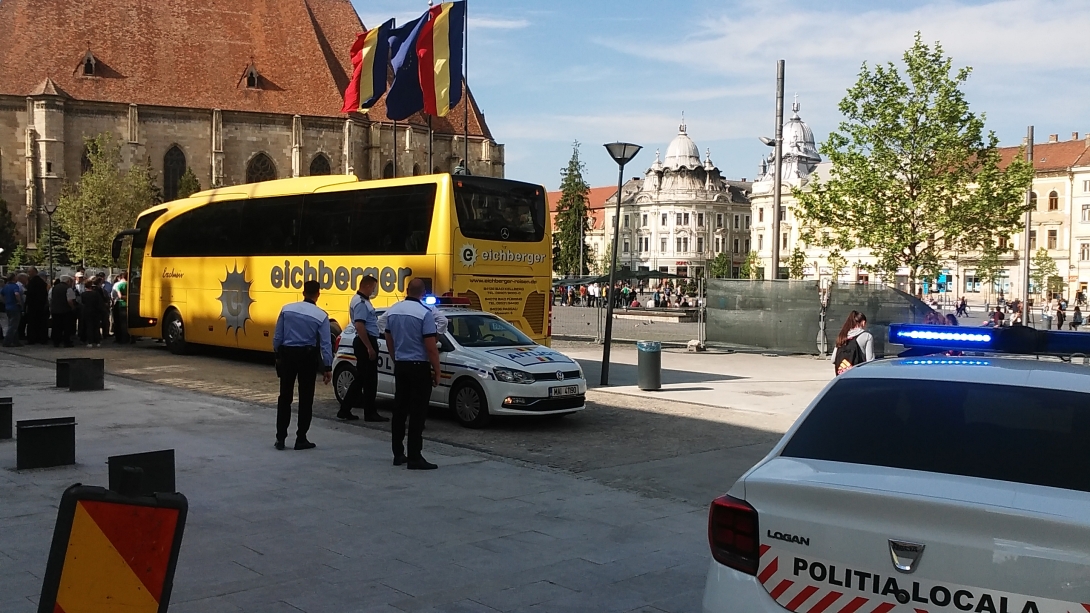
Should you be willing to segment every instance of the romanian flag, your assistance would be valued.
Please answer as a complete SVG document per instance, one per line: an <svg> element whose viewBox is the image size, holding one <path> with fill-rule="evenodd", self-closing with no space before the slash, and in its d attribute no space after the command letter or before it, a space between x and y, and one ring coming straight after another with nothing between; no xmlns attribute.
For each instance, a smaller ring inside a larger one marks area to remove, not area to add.
<svg viewBox="0 0 1090 613"><path fill-rule="evenodd" d="M457 2L445 2L429 9L429 19L422 29L416 44L420 85L423 95L424 113L443 118L460 101L462 93L462 71L466 13L465 1Z"/></svg>
<svg viewBox="0 0 1090 613"><path fill-rule="evenodd" d="M462 98L463 54L465 31L465 1L444 3L433 7L422 16L392 31L390 35L390 47L394 76L386 101L388 117L393 120L403 120L420 111L439 117L445 116Z"/></svg>
<svg viewBox="0 0 1090 613"><path fill-rule="evenodd" d="M358 36L351 49L351 57L353 65L353 73L351 81L346 91L342 113L358 112L367 112L386 91L387 81L387 71L389 60L389 33L393 26L393 19Z"/></svg>

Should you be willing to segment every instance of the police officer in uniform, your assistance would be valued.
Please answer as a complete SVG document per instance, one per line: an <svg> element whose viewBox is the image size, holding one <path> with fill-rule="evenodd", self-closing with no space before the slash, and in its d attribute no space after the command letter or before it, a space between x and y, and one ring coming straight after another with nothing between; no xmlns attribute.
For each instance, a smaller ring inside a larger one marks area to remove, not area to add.
<svg viewBox="0 0 1090 613"><path fill-rule="evenodd" d="M356 420L360 419L350 411L359 404L361 391L363 396L364 420L368 422L386 422L390 420L378 414L375 406L378 378L379 327L376 311L371 302L371 297L377 288L377 278L368 274L360 282L357 293L352 297L349 308L350 317L356 333L353 343L353 349L356 359L356 376L345 396L337 417L346 420Z"/></svg>
<svg viewBox="0 0 1090 613"><path fill-rule="evenodd" d="M422 456L422 436L432 388L438 386L441 374L438 350L435 314L421 302L427 290L422 279L412 279L406 289L406 298L386 311L381 319L380 327L384 328L387 347L394 364L396 406L392 424L392 447L395 467L406 463L410 470L426 470L438 468ZM408 418L408 456L405 455L404 444L406 420Z"/></svg>
<svg viewBox="0 0 1090 613"><path fill-rule="evenodd" d="M283 451L291 418L291 407L296 380L299 388L298 427L294 450L312 449L317 446L306 438L311 423L316 374L319 368L323 368L323 382L328 385L331 379L332 361L332 348L329 316L316 305L320 292L320 284L314 280L308 280L303 285L303 301L285 305L280 312L275 329L273 344L280 384L277 412L277 428L275 448Z"/></svg>

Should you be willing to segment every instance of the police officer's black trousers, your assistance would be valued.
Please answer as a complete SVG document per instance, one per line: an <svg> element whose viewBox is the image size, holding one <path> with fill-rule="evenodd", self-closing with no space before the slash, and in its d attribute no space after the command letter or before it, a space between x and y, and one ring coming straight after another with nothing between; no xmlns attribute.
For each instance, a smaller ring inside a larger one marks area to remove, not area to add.
<svg viewBox="0 0 1090 613"><path fill-rule="evenodd" d="M346 394L340 410L345 413L360 405L362 391L362 405L365 415L370 415L374 413L378 379L378 364L377 360L379 349L377 337L365 337L374 350L376 357L374 361L369 359L367 349L362 339L357 335L353 341L353 350L356 357L356 376Z"/></svg>
<svg viewBox="0 0 1090 613"><path fill-rule="evenodd" d="M392 449L395 456L405 455L403 444L407 418L408 422L408 455L409 460L421 458L423 432L432 389L432 378L431 367L428 362L404 361L397 361L394 366L395 384L395 407L392 423Z"/></svg>
<svg viewBox="0 0 1090 613"><path fill-rule="evenodd" d="M285 441L291 419L291 406L297 379L299 395L297 439L305 439L311 423L313 402L318 364L318 351L316 347L288 347L282 346L277 354L280 362L278 373L280 380L280 389L277 408L277 441Z"/></svg>

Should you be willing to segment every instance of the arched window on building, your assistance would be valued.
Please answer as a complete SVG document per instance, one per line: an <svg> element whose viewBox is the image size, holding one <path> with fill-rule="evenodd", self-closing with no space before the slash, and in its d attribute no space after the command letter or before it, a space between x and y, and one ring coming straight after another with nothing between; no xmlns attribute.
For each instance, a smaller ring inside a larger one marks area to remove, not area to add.
<svg viewBox="0 0 1090 613"><path fill-rule="evenodd" d="M394 177L394 166L392 162L387 162L383 170L382 178L387 179Z"/></svg>
<svg viewBox="0 0 1090 613"><path fill-rule="evenodd" d="M253 183L277 179L277 173L275 165L269 156L264 153L259 153L251 159L247 166L246 175L246 183Z"/></svg>
<svg viewBox="0 0 1090 613"><path fill-rule="evenodd" d="M178 198L178 189L181 176L184 174L186 167L186 159L184 153L177 145L173 145L167 151L164 156L163 167L163 193L165 201L171 201Z"/></svg>
<svg viewBox="0 0 1090 613"><path fill-rule="evenodd" d="M1048 211L1055 211L1059 209L1059 197L1057 192L1054 190L1050 192L1048 200Z"/></svg>
<svg viewBox="0 0 1090 613"><path fill-rule="evenodd" d="M433 170L433 174L440 174L443 172L444 172L440 167L436 166Z"/></svg>
<svg viewBox="0 0 1090 613"><path fill-rule="evenodd" d="M414 164L412 172L413 176L419 176L421 173L419 164Z"/></svg>
<svg viewBox="0 0 1090 613"><path fill-rule="evenodd" d="M1030 195L1030 204L1031 208L1036 209L1038 202L1038 197L1036 193L1037 192L1031 192Z"/></svg>
<svg viewBox="0 0 1090 613"><path fill-rule="evenodd" d="M320 153L314 157L310 165L310 176L322 176L331 174L331 164L328 158L323 154Z"/></svg>

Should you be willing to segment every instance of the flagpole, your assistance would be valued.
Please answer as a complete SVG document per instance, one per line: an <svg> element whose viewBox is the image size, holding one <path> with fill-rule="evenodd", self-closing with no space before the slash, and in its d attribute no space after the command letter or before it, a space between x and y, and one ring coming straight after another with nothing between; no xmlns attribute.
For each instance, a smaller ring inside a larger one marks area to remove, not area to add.
<svg viewBox="0 0 1090 613"><path fill-rule="evenodd" d="M398 173L397 160L398 141L397 140L397 121L393 119L393 178L396 178Z"/></svg>
<svg viewBox="0 0 1090 613"><path fill-rule="evenodd" d="M427 115L428 119L428 172L425 174L431 174L434 172L433 157L433 140L432 117L431 115Z"/></svg>
<svg viewBox="0 0 1090 613"><path fill-rule="evenodd" d="M463 40L464 53L463 66L463 78L465 91L463 95L464 113L464 130L463 134L464 144L464 156L463 165L468 175L469 173L469 161L468 130L469 110L468 69L468 2L465 3L465 12Z"/></svg>

